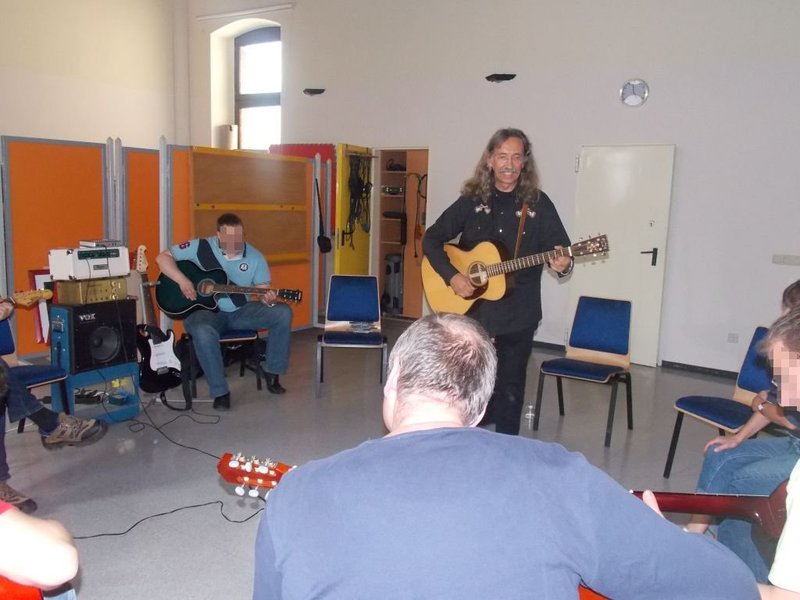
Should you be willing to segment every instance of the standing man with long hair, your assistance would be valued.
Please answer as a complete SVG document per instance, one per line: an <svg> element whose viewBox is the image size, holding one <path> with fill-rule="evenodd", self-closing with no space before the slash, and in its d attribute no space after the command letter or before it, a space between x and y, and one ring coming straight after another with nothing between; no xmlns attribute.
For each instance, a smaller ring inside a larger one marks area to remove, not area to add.
<svg viewBox="0 0 800 600"><path fill-rule="evenodd" d="M444 250L444 245L460 235L460 246L468 249L483 241L493 241L504 247L511 256L521 257L571 245L570 241L552 201L539 187L539 176L530 141L524 132L518 129L508 128L497 131L488 142L471 178L464 183L459 197L426 232L423 242L424 253L432 266L457 295L468 298L476 291L469 279L452 265ZM497 432L515 435L519 433L522 408L524 403L527 364L532 350L533 338L542 316L540 291L543 266L518 271L510 282L509 291L501 300L478 302L468 314L482 324L493 337L498 357L497 380L484 423L495 422ZM572 270L572 259L566 255L554 259L548 266L563 278Z"/></svg>

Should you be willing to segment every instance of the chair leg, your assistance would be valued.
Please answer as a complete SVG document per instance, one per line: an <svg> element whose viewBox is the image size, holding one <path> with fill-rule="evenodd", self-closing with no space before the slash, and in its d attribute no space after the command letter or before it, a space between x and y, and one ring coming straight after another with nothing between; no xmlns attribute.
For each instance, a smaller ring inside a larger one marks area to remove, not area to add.
<svg viewBox="0 0 800 600"><path fill-rule="evenodd" d="M618 387L618 379L613 379L611 397L609 407L604 446L610 448L610 444L612 433L616 402Z"/></svg>
<svg viewBox="0 0 800 600"><path fill-rule="evenodd" d="M316 352L316 361L315 384L315 397L319 396L321 384L323 380L324 376L323 367L323 349L322 344L318 341Z"/></svg>
<svg viewBox="0 0 800 600"><path fill-rule="evenodd" d="M384 340L381 350L381 362L380 383L383 384L385 375L388 365L388 344L386 340Z"/></svg>
<svg viewBox="0 0 800 600"><path fill-rule="evenodd" d="M673 433L663 474L663 478L669 478L670 476L676 449L680 434L684 414L682 412L678 412L675 423Z"/></svg>
<svg viewBox="0 0 800 600"><path fill-rule="evenodd" d="M24 431L25 426L26 422L26 418L22 417L24 418L21 418L18 424L17 432L19 433L23 433Z"/></svg>
<svg viewBox="0 0 800 600"><path fill-rule="evenodd" d="M533 427L533 431L538 431L539 420L541 407L545 374L540 371L539 374L539 379L537 389L537 395L534 410Z"/></svg>
<svg viewBox="0 0 800 600"><path fill-rule="evenodd" d="M556 375L558 397L559 413L560 416L565 416L563 395L562 378Z"/></svg>
<svg viewBox="0 0 800 600"><path fill-rule="evenodd" d="M74 406L71 410L67 393L67 388L66 379L62 379L59 383L60 390L63 401L63 410L65 414L69 415L74 412Z"/></svg>
<svg viewBox="0 0 800 600"><path fill-rule="evenodd" d="M627 416L627 425L629 430L633 430L632 405L632 379L630 373L626 373L624 379L626 386L626 394Z"/></svg>

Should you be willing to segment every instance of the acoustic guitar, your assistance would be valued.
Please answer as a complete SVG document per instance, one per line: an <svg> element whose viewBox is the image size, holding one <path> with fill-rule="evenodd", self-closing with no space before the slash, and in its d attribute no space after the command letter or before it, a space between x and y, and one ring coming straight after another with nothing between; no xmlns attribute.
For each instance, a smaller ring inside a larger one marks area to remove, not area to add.
<svg viewBox="0 0 800 600"><path fill-rule="evenodd" d="M135 270L140 274L142 281L142 303L145 315L145 324L137 324L137 346L141 355L140 368L140 388L147 393L160 394L181 384L181 364L174 351L175 343L175 335L171 329L165 333L158 327L150 289L148 285L146 250L145 245L140 245L137 249L135 263Z"/></svg>
<svg viewBox="0 0 800 600"><path fill-rule="evenodd" d="M162 273L159 277L156 289L156 301L162 311L172 318L178 320L183 319L197 310L218 310L217 294L226 294L265 295L269 290L264 288L230 285L226 272L222 269L205 270L190 261L177 261L177 266L193 283L197 292L197 298L193 301L186 298L176 282ZM280 299L286 302L292 303L301 302L303 294L302 290L280 289L273 290Z"/></svg>
<svg viewBox="0 0 800 600"><path fill-rule="evenodd" d="M500 247L492 241L481 242L468 251L451 244L444 245L444 250L453 266L462 274L466 276L475 288L475 292L469 298L463 298L455 293L447 282L434 270L427 257L423 258L421 269L423 287L430 307L436 312L444 312L466 314L477 300L496 301L505 296L507 289L505 275L520 270L535 267L560 257L600 256L608 252L609 248L607 235L600 235L586 240L580 241L568 247L508 260L502 260Z"/></svg>

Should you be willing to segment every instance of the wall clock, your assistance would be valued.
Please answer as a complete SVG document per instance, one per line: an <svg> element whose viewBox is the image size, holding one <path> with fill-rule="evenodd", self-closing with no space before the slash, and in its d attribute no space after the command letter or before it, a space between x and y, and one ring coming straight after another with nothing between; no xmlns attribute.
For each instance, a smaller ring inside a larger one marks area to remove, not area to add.
<svg viewBox="0 0 800 600"><path fill-rule="evenodd" d="M649 95L649 86L644 80L638 79L630 79L624 83L619 93L621 102L627 106L636 107L641 106L647 99Z"/></svg>

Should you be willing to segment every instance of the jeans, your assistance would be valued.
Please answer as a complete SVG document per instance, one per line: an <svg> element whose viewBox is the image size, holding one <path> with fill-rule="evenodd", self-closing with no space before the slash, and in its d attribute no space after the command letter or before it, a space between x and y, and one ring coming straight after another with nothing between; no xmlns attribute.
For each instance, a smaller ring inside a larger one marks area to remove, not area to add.
<svg viewBox="0 0 800 600"><path fill-rule="evenodd" d="M291 309L287 304L278 302L273 306L269 306L259 301L252 301L233 312L199 310L191 314L184 322L186 330L192 337L195 354L205 374L209 387L210 397L216 398L230 392L225 378L223 360L219 342L220 334L229 330L251 329L255 330L268 329L269 335L265 359L261 364L264 371L274 374L284 374L288 366L292 313Z"/></svg>
<svg viewBox="0 0 800 600"><path fill-rule="evenodd" d="M770 495L788 477L800 457L800 439L790 436L768 439L749 439L732 449L716 452L712 448L706 453L696 491L708 493ZM752 540L752 526L750 521L740 519L726 518L720 522L717 539L739 556L751 569L759 582L767 584L769 568Z"/></svg>

